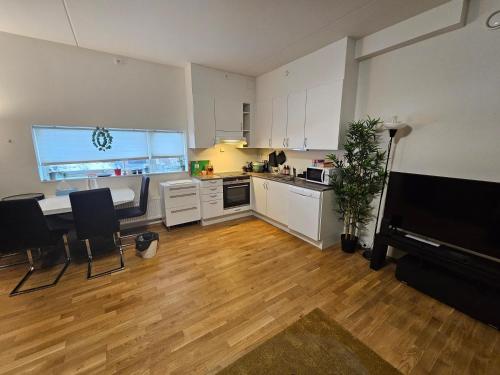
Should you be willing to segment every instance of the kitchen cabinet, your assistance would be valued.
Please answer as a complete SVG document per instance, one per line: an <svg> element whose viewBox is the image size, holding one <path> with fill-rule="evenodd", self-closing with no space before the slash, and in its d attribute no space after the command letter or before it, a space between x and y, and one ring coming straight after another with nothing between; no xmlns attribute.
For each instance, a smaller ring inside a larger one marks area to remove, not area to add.
<svg viewBox="0 0 500 375"><path fill-rule="evenodd" d="M293 92L288 95L287 112L288 112L287 119L287 143L286 141L287 148L296 149L300 149L304 148L306 116L306 90L302 90Z"/></svg>
<svg viewBox="0 0 500 375"><path fill-rule="evenodd" d="M169 227L189 222L200 220L200 203L199 188L196 182L189 180L178 180L176 181L172 181L160 183L160 187L162 218L165 226Z"/></svg>
<svg viewBox="0 0 500 375"><path fill-rule="evenodd" d="M288 194L288 185L283 183L272 181L267 181L267 216L276 221L286 226L288 223L289 218L288 217L289 209L288 211L289 201L285 198Z"/></svg>
<svg viewBox="0 0 500 375"><path fill-rule="evenodd" d="M205 220L223 215L224 211L223 206L223 187L221 179L212 180L200 181L201 218Z"/></svg>
<svg viewBox="0 0 500 375"><path fill-rule="evenodd" d="M343 80L339 80L334 82L318 86L307 90L307 102L305 118L305 140L306 148L311 149L316 149L327 150L333 147L338 149L340 129Z"/></svg>
<svg viewBox="0 0 500 375"><path fill-rule="evenodd" d="M189 148L211 148L218 141L241 139L248 134L253 122L253 116L252 109L255 102L255 78L225 72L191 63L185 69L186 100L188 127L188 142Z"/></svg>
<svg viewBox="0 0 500 375"><path fill-rule="evenodd" d="M256 115L256 119L254 125L251 129L251 140L252 138L251 146L257 148L266 148L271 147L272 119L272 100L265 100L257 102Z"/></svg>
<svg viewBox="0 0 500 375"><path fill-rule="evenodd" d="M273 148L337 150L342 148L342 136L344 132L343 126L354 119L358 69L358 64L354 57L355 41L350 38L345 38L283 66L257 77L257 102L267 101L272 97L272 140L271 144ZM267 125L262 117L258 117L256 127L259 134L264 134L263 128ZM266 147L262 142L254 147Z"/></svg>
<svg viewBox="0 0 500 375"><path fill-rule="evenodd" d="M251 186L252 194L252 209L256 212L263 215L267 215L267 185L268 181L264 179L252 177L252 182Z"/></svg>
<svg viewBox="0 0 500 375"><path fill-rule="evenodd" d="M216 98L215 103L215 115L216 131L239 132L243 131L243 102L238 100L223 98Z"/></svg>
<svg viewBox="0 0 500 375"><path fill-rule="evenodd" d="M190 147L195 148L208 148L214 146L215 142L215 131L216 127L215 116L215 99L211 96L199 94L193 94L193 122L197 125L193 130L193 135L190 140Z"/></svg>
<svg viewBox="0 0 500 375"><path fill-rule="evenodd" d="M287 126L287 96L282 96L273 98L272 103L272 119L271 146L274 148L286 148Z"/></svg>

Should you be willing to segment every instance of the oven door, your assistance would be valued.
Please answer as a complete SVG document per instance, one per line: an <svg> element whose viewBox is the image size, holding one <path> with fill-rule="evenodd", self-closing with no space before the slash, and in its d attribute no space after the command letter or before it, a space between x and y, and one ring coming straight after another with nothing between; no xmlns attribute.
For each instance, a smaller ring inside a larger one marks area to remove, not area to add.
<svg viewBox="0 0 500 375"><path fill-rule="evenodd" d="M223 197L224 209L226 209L244 205L250 205L250 183L246 182L238 182L240 183L228 184L223 186Z"/></svg>

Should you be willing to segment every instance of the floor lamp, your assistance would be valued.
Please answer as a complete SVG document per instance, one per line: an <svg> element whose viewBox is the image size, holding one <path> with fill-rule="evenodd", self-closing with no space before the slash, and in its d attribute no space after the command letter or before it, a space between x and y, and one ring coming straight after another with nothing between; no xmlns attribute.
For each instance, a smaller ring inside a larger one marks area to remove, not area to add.
<svg viewBox="0 0 500 375"><path fill-rule="evenodd" d="M388 145L386 161L384 172L384 178L378 206L375 226L372 243L372 248L374 244L375 238L377 231L382 202L386 183L388 171L388 166L390 158L391 151L393 139L395 136L398 130L403 128L407 126L407 124L402 122L398 122L397 117L398 116L394 116L393 122L389 123L384 122L382 126L382 130L388 130L390 139ZM367 249L363 253L363 257L369 260L371 259L372 249Z"/></svg>

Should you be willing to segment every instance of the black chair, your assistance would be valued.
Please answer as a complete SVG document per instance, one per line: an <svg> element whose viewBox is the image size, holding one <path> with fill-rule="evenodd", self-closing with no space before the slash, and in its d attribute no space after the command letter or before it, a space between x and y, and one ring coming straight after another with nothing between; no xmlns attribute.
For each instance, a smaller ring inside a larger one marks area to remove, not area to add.
<svg viewBox="0 0 500 375"><path fill-rule="evenodd" d="M67 231L63 230L51 230L36 199L19 199L21 200L4 201L0 201L0 252L4 254L10 254L15 251L26 251L29 263L29 267L28 271L10 294L12 296L48 288L56 285L66 270L71 260L70 257L67 238ZM65 252L65 261L63 267L52 283L23 290L20 290L22 286L35 271L32 250L44 247L49 247L57 245L63 239Z"/></svg>
<svg viewBox="0 0 500 375"><path fill-rule="evenodd" d="M121 220L138 217L145 215L147 211L149 190L149 186L150 178L145 176L142 176L139 205L140 206L136 207L117 209L116 212L118 219Z"/></svg>
<svg viewBox="0 0 500 375"><path fill-rule="evenodd" d="M123 251L120 234L120 225L116 215L111 193L109 188L104 188L85 191L74 192L69 195L71 203L77 238L85 243L88 259L88 267L87 278L90 279L110 274L124 269L124 264ZM90 240L100 237L108 237L113 236L114 245L118 248L120 257L120 266L116 268L97 274L92 274L93 255L91 249Z"/></svg>

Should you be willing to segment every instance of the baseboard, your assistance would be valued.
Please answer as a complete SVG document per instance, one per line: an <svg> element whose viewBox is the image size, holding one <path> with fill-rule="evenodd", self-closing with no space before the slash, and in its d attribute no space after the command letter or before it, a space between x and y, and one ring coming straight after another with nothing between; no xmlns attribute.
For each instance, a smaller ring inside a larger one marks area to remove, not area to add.
<svg viewBox="0 0 500 375"><path fill-rule="evenodd" d="M252 215L252 211L244 211L217 217L209 219L202 219L201 222L202 226L205 226L219 223L232 220L250 216Z"/></svg>

